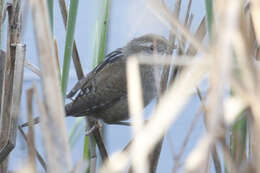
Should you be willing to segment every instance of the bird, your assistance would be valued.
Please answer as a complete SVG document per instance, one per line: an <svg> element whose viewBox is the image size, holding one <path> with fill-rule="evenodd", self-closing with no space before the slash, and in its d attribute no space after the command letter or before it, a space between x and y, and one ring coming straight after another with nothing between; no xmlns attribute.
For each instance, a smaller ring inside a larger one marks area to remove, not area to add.
<svg viewBox="0 0 260 173"><path fill-rule="evenodd" d="M87 116L91 119L100 120L108 124L124 124L123 121L129 119L128 100L127 88L126 65L127 59L135 55L142 54L147 56L156 54L157 55L163 55L170 54L172 47L169 43L169 41L162 36L154 34L147 34L136 38L135 38L129 42L123 47L119 48L105 56L104 60L83 78L78 81L67 95L66 97L71 99L72 101L65 105L65 110L66 116L71 116L76 117ZM143 102L145 107L157 94L157 90L155 82L154 67L146 64L140 66L140 71L143 94Z"/></svg>

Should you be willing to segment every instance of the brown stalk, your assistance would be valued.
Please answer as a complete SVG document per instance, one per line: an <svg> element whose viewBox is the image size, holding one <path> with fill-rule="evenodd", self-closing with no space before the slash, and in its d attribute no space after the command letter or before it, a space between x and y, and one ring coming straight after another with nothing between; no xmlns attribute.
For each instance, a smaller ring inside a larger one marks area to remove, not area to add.
<svg viewBox="0 0 260 173"><path fill-rule="evenodd" d="M10 88L6 89L6 87L3 91L4 97L2 108L1 110L2 118L3 118L1 123L2 123L1 135L0 158L1 161L5 159L15 146L16 144L16 136L18 116L20 108L20 104L22 88L23 80L23 74L25 54L25 46L20 44L16 44L18 45L12 45L10 50L15 53L13 63L5 66L10 69L11 76L10 76L5 73L5 81L4 79L5 87L7 84ZM7 92L8 90L9 94Z"/></svg>
<svg viewBox="0 0 260 173"><path fill-rule="evenodd" d="M0 54L0 61L3 63L0 63L0 98L2 98L3 85L4 75L5 59L5 52L1 51ZM8 168L8 156L5 160L0 163L0 172L4 172L3 173L7 172ZM0 111L1 113L2 103L2 99L0 99Z"/></svg>
<svg viewBox="0 0 260 173"><path fill-rule="evenodd" d="M23 73L25 53L25 49L24 45L18 44L20 40L20 31L21 27L20 22L20 1L17 1L15 7L9 4L7 8L8 14L8 27L7 50L5 60L3 80L1 112L1 123L2 123L0 131L0 162L4 160L12 150L15 146L16 138L17 122L19 110L21 93L22 89Z"/></svg>
<svg viewBox="0 0 260 173"><path fill-rule="evenodd" d="M29 125L28 140L28 152L31 169L34 171L32 172L37 172L37 168L36 164L35 155L36 155L34 147L34 133L33 126L31 125ZM33 89L31 88L29 89L28 89L26 93L27 99L27 118L29 122L33 120L33 105L32 107L33 99Z"/></svg>
<svg viewBox="0 0 260 173"><path fill-rule="evenodd" d="M75 68L77 74L78 80L82 79L84 76L83 70L81 65L79 56L75 40L74 39L73 45L72 56ZM68 14L66 6L65 0L59 0L59 4L63 20L63 23L66 29L67 23L67 18Z"/></svg>
<svg viewBox="0 0 260 173"><path fill-rule="evenodd" d="M0 117L1 115L1 109L2 101L1 97L2 99L2 94L4 73L5 56L5 54L1 49L0 52L0 63L1 61L0 66ZM5 9L4 6L4 0L0 0L0 40L2 40L2 24L4 20L4 15L2 14L5 14L4 9ZM1 163L0 164L0 172L7 172L8 166L8 159L7 159Z"/></svg>
<svg viewBox="0 0 260 173"><path fill-rule="evenodd" d="M4 3L5 5L5 0L0 0L0 40L2 40L2 31L3 27L2 26L5 16L5 10ZM3 47L1 45L0 43L0 47Z"/></svg>

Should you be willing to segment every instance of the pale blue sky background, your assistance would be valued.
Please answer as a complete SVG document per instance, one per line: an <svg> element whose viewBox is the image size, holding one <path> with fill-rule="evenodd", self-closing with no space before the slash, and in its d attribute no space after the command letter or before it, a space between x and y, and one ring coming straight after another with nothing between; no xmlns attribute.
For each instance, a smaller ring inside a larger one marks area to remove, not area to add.
<svg viewBox="0 0 260 173"><path fill-rule="evenodd" d="M117 48L125 45L131 39L147 33L155 33L168 36L168 30L149 9L146 8L146 0L111 0L112 2L110 14L108 36L107 52L110 52ZM75 37L85 74L90 71L92 67L93 43L95 36L95 27L98 14L102 0L79 0L79 11L77 21L77 25L75 33ZM180 117L172 127L170 131L165 138L161 158L159 164L158 172L171 172L174 164L173 152L176 153L181 145L186 134L192 118L198 107L199 103L198 97L195 95L187 105ZM115 126L107 126L107 144L109 153L121 150L127 144L131 137L131 132L129 127ZM27 58L33 64L38 65L36 48L31 16L29 15L25 29L24 41L27 46ZM58 42L59 50L59 55L62 59L64 53L65 31L59 11L58 1L55 1L55 19L54 34ZM11 168L16 169L24 163L23 159L26 154L26 144L18 131L17 147L11 155ZM204 0L197 0L192 3L191 12L195 15L192 26L192 29L196 28L204 15L205 15ZM25 92L31 85L33 81L39 78L28 70L25 70L25 76L24 89L22 101L21 118L20 122L24 122L26 119L25 98ZM191 142L187 145L187 149L184 155L185 157L196 144L197 140L203 133L204 126L200 117L200 122L197 124L191 137ZM73 164L82 158L83 142L84 137L82 136L76 145L71 151L73 158ZM36 126L37 138L36 145L41 153L44 154L38 126ZM76 81L74 69L73 69L68 90L73 86ZM68 131L72 126L75 118L67 118ZM186 9L187 4L187 0L183 0L181 17L184 18L183 13ZM167 4L172 8L175 0L167 0ZM38 169L42 170L40 165ZM152 110L147 108L147 111ZM150 107L155 103L152 103Z"/></svg>

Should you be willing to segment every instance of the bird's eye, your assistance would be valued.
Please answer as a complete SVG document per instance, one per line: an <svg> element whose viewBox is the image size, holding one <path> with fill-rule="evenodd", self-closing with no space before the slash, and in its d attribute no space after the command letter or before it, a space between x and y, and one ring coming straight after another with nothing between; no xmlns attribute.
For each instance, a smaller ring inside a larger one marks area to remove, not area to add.
<svg viewBox="0 0 260 173"><path fill-rule="evenodd" d="M150 45L150 50L153 51L154 49L153 44L151 47Z"/></svg>

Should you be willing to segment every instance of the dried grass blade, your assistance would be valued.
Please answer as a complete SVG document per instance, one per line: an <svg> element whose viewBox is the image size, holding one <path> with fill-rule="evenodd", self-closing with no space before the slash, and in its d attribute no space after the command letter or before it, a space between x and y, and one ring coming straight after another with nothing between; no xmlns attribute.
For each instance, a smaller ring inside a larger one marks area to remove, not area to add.
<svg viewBox="0 0 260 173"><path fill-rule="evenodd" d="M175 3L174 7L173 14L178 20L179 18L180 10L181 8L182 0L176 0ZM176 35L171 32L169 38L170 45L174 45L176 40Z"/></svg>
<svg viewBox="0 0 260 173"><path fill-rule="evenodd" d="M204 17L201 21L199 26L194 36L198 39L196 40L202 41L204 38L207 32L206 27L206 18ZM187 50L186 54L189 55L193 56L196 55L196 54L198 50L196 49L191 45L190 45Z"/></svg>
<svg viewBox="0 0 260 173"><path fill-rule="evenodd" d="M30 4L32 8L32 12L34 23L35 32L37 41L37 45L40 62L40 68L41 72L43 89L44 101L44 106L41 102L38 93L36 92L38 103L40 110L41 121L41 126L43 133L45 148L47 159L48 172L69 172L71 169L70 153L67 138L64 119L65 118L63 102L62 97L59 80L59 75L56 62L52 36L50 29L46 1L37 1L29 0Z"/></svg>
<svg viewBox="0 0 260 173"><path fill-rule="evenodd" d="M40 77L42 76L40 75L41 73L39 69L37 69L39 68L29 62L28 63L27 59L25 59L25 67L27 68Z"/></svg>
<svg viewBox="0 0 260 173"><path fill-rule="evenodd" d="M188 25L188 23L190 20L189 21L190 17L190 12L191 8L192 0L189 0L189 1L186 12L185 17L184 25L190 32L191 30L190 25ZM182 35L182 38L180 42L180 48L181 54L183 54L186 46L186 40Z"/></svg>
<svg viewBox="0 0 260 173"><path fill-rule="evenodd" d="M191 11L190 13L191 9L192 0L189 0L188 6L186 12L184 24L187 25L189 20L190 15Z"/></svg>
<svg viewBox="0 0 260 173"><path fill-rule="evenodd" d="M136 57L131 57L127 62L127 86L129 95L129 99L128 101L131 118L131 125L133 129L133 136L135 136L139 133L143 126L143 116L142 118L143 107L142 90L141 83L139 65L138 61ZM137 158L135 154L133 154L133 168L134 172L141 173L147 172L148 170L148 163L146 158L141 155ZM134 144L133 149L134 147L136 151L139 146Z"/></svg>
<svg viewBox="0 0 260 173"><path fill-rule="evenodd" d="M37 172L36 160L35 159L36 154L34 144L34 132L33 125L29 125L28 138L28 149L29 161L30 159L29 163L33 171L33 172ZM33 119L33 89L31 88L29 89L28 89L26 93L27 101L27 117L28 121L32 121Z"/></svg>
<svg viewBox="0 0 260 173"><path fill-rule="evenodd" d="M255 33L256 31L256 36L258 44L260 43L260 23L259 19L260 13L260 2L257 0L252 0L251 3L252 3L251 6L251 11L252 19L254 27Z"/></svg>

